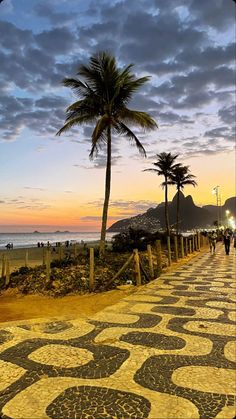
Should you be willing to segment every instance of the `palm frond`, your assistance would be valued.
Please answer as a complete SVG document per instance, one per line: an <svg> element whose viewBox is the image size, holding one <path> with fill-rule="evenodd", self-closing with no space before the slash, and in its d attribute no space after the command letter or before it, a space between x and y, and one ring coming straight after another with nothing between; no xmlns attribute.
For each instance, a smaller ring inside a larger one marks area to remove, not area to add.
<svg viewBox="0 0 236 419"><path fill-rule="evenodd" d="M154 128L158 128L158 126L156 122L148 113L140 111L132 110L125 107L118 112L118 116L122 121L131 123L132 124L141 126L143 129L148 130L153 130Z"/></svg>
<svg viewBox="0 0 236 419"><path fill-rule="evenodd" d="M99 140L103 142L106 142L107 138L106 135L107 127L108 127L110 123L110 117L109 119L108 115L103 115L97 122L92 134L92 146L89 157L92 159L95 153L96 154L97 154L98 148L98 144Z"/></svg>
<svg viewBox="0 0 236 419"><path fill-rule="evenodd" d="M129 128L123 123L119 121L120 122L117 122L115 126L114 126L117 132L126 136L130 141L134 141L141 155L144 155L142 156L146 157L146 152L143 146L131 129Z"/></svg>
<svg viewBox="0 0 236 419"><path fill-rule="evenodd" d="M83 116L76 116L78 117L71 118L64 124L62 128L61 128L57 131L56 135L59 136L64 132L67 132L68 130L76 125L82 125L87 123L91 123L94 119L95 118L90 116L92 115L85 115Z"/></svg>
<svg viewBox="0 0 236 419"><path fill-rule="evenodd" d="M159 175L159 170L150 168L151 169L145 169L141 171L145 172L147 171L154 172L158 175Z"/></svg>

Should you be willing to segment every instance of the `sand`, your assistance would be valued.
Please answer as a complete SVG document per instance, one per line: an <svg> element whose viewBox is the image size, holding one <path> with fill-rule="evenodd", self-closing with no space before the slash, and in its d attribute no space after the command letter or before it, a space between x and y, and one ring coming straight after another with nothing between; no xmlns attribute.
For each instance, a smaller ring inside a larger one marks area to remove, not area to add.
<svg viewBox="0 0 236 419"><path fill-rule="evenodd" d="M13 289L9 289L0 296L0 323L3 322L47 317L59 317L80 318L84 318L101 310L108 306L112 305L136 290L134 286L124 286L119 289L109 291L97 294L75 295L71 295L56 299L45 296L33 295L24 295L17 293L17 291Z"/></svg>
<svg viewBox="0 0 236 419"><path fill-rule="evenodd" d="M21 248L8 250L4 249L0 249L0 270L2 265L2 255L4 254L8 256L10 263L10 272L21 267L25 266L26 252L28 252L28 266L31 267L37 266L42 264L43 258L43 249L47 249L46 247L42 248L34 247L28 248ZM56 252L51 252L51 260L58 259L58 248L55 248ZM87 244L87 248L92 247L98 246L98 242L92 241ZM74 247L72 245L68 248L63 247L63 251L70 252L74 252ZM82 249L83 245L77 244L76 250L78 251Z"/></svg>
<svg viewBox="0 0 236 419"><path fill-rule="evenodd" d="M70 295L59 298L54 298L46 296L36 295L22 295L15 289L10 289L0 292L0 322L6 322L30 319L55 317L84 318L97 312L108 306L112 305L129 295L137 290L136 286L124 285L118 289L96 294L96 293L81 295ZM8 252L12 262L11 266L15 266L19 267L23 265L25 252L26 249L14 249ZM29 264L32 266L42 263L42 248L29 248ZM164 271L169 272L173 271L181 265L186 263L194 257L197 253L194 253L172 265Z"/></svg>

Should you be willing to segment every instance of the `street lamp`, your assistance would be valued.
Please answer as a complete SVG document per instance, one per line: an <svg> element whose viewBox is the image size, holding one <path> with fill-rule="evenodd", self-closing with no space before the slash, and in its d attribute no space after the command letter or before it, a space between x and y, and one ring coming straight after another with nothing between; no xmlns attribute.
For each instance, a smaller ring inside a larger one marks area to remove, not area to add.
<svg viewBox="0 0 236 419"><path fill-rule="evenodd" d="M228 210L225 211L227 223L227 227L229 227L229 217L230 211Z"/></svg>
<svg viewBox="0 0 236 419"><path fill-rule="evenodd" d="M212 191L213 194L216 195L216 199L217 211L217 228L219 228L220 222L219 204L219 203L221 204L220 200L221 200L219 192L220 186L218 185L214 187Z"/></svg>

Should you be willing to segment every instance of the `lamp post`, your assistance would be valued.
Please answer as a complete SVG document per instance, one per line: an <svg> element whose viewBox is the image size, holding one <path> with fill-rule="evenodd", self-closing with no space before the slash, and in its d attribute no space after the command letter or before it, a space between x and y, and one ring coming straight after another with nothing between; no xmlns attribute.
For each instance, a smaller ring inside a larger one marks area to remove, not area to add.
<svg viewBox="0 0 236 419"><path fill-rule="evenodd" d="M217 228L219 228L220 224L220 219L219 206L219 202L221 205L221 198L219 192L220 186L218 185L213 188L212 193L216 195L216 199L217 211Z"/></svg>

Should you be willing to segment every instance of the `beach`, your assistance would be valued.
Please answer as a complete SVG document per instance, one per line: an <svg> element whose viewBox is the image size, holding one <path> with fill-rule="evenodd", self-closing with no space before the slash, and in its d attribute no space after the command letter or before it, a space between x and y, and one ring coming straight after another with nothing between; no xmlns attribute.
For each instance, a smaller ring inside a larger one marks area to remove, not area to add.
<svg viewBox="0 0 236 419"><path fill-rule="evenodd" d="M23 248L37 247L37 243L43 243L45 247L48 242L53 246L58 242L64 245L67 240L71 243L89 243L98 241L100 238L100 232L72 232L66 231L62 232L58 231L54 232L40 232L36 231L31 233L0 233L0 249L6 249L7 243L12 243L14 249ZM106 233L106 237L107 241L111 240L115 233Z"/></svg>
<svg viewBox="0 0 236 419"><path fill-rule="evenodd" d="M2 257L4 254L8 256L10 264L10 271L12 271L26 265L26 257L27 257L27 266L32 267L42 265L43 261L43 253L48 247L23 247L13 249L15 248L9 250L5 249L0 249L0 270L2 266ZM51 249L51 261L55 260L59 258L59 247L52 246L48 249ZM75 244L67 248L64 246L62 246L63 252L69 253L73 253L75 248ZM86 244L87 247L95 247L99 245L99 241L91 241ZM76 251L80 252L84 248L84 244L76 243ZM55 251L52 250L55 249ZM28 254L28 257L26 255Z"/></svg>

